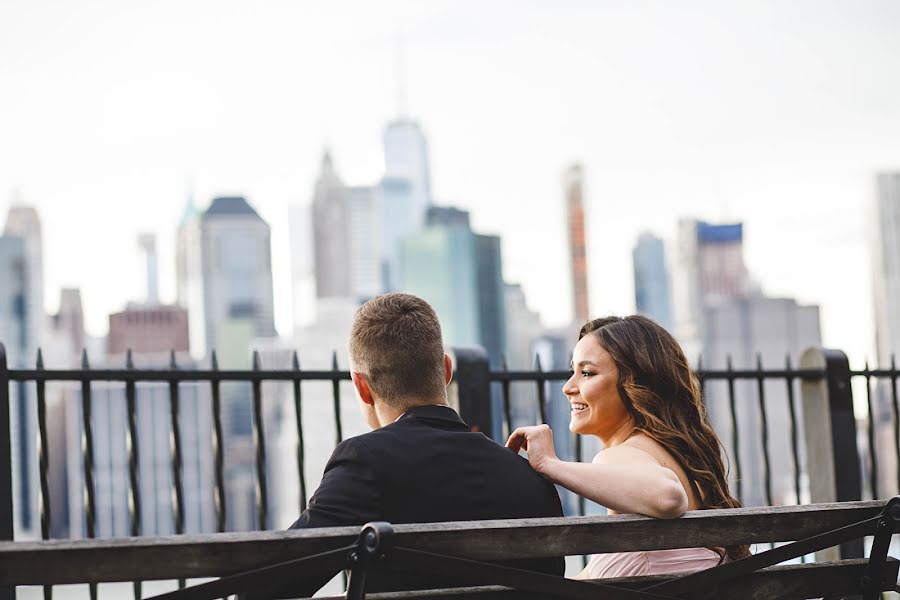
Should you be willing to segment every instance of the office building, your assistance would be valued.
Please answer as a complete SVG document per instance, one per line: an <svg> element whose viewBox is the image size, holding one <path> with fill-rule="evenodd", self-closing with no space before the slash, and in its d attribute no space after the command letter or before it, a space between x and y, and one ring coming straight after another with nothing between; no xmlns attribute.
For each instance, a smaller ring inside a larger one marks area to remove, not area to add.
<svg viewBox="0 0 900 600"><path fill-rule="evenodd" d="M432 207L429 211L426 227L419 232L408 235L401 241L401 254L402 290L422 297L434 307L442 323L445 344L449 346L484 346L493 365L498 365L505 348L506 334L505 295L501 270L502 262L499 237L474 234L469 225L468 213L454 208Z"/></svg>
<svg viewBox="0 0 900 600"><path fill-rule="evenodd" d="M664 243L661 239L650 233L641 233L632 252L634 278L635 304L637 313L648 316L668 330L672 331L672 318L670 278L665 255Z"/></svg>
<svg viewBox="0 0 900 600"><path fill-rule="evenodd" d="M249 363L249 347L251 338L275 337L270 232L270 228L243 197L220 197L215 199L200 219L201 235L201 254L206 349L220 348L219 357L225 367L236 362L245 365Z"/></svg>
<svg viewBox="0 0 900 600"><path fill-rule="evenodd" d="M7 365L12 368L32 368L46 331L46 315L43 308L43 260L41 224L36 209L17 203L9 208L3 234L0 238L0 281L4 284L0 289L0 342L5 345ZM34 538L40 536L38 507L39 491L37 461L37 448L33 441L37 438L37 419L34 387L19 381L11 387L10 406L11 440L14 499L14 530L17 538Z"/></svg>

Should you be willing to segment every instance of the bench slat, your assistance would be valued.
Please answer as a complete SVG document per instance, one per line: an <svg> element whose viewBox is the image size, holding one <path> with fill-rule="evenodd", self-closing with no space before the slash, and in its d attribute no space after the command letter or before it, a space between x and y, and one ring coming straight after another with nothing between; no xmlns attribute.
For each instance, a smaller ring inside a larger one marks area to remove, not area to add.
<svg viewBox="0 0 900 600"><path fill-rule="evenodd" d="M867 561L863 559L850 559L841 561L813 564L776 566L743 576L720 587L713 597L734 600L767 600L773 598L807 598L839 596L859 593L860 580L865 573ZM500 586L483 586L440 590L381 593L367 594L367 600L443 600L546 600L544 596L520 592ZM653 576L601 579L593 581L607 585L618 585L630 589L637 589L672 579L668 574ZM900 563L896 559L888 558L880 588L881 591L891 591L895 589ZM344 600L343 595L317 599L322 600Z"/></svg>
<svg viewBox="0 0 900 600"><path fill-rule="evenodd" d="M689 512L677 520L660 520L630 515L395 525L394 545L480 560L499 560L623 551L715 546L800 539L876 516L885 504L884 500L783 507L760 507ZM39 542L0 542L0 586L126 581L204 577L229 575L271 564L333 549L352 542L360 532L358 526L282 532L258 532L183 536L123 538L100 540L55 540Z"/></svg>

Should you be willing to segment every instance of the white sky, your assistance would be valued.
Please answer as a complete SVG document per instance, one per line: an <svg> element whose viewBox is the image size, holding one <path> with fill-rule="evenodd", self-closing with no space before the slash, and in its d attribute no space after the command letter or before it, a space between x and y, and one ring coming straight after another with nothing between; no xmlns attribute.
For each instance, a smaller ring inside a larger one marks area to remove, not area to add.
<svg viewBox="0 0 900 600"><path fill-rule="evenodd" d="M144 295L143 270L135 239L140 230L159 234L163 300L174 298L174 235L190 181L202 207L216 194L244 194L272 226L277 327L288 335L292 322L287 205L309 202L322 147L331 146L339 172L349 184L372 183L381 173L380 128L396 111L396 48L399 35L404 39L408 111L421 121L430 141L434 190L438 201L470 208L475 229L502 235L506 279L523 283L530 302L553 325L567 320L570 308L560 180L561 169L574 159L585 163L588 183L592 308L596 314L633 311L630 250L639 231L649 228L671 241L678 216L744 220L747 264L766 291L821 305L824 343L847 350L857 362L871 353L873 328L865 219L878 169L900 168L900 2L869 0L548 1L312 2L0 0L0 214L4 215L16 189L39 210L44 225L47 307L54 311L60 286L81 286L89 331L104 333L107 314Z"/></svg>

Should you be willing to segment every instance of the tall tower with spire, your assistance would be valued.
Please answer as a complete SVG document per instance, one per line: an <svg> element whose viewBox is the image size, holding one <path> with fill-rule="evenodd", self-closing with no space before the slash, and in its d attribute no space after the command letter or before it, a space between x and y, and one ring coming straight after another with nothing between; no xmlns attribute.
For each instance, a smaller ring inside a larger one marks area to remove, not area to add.
<svg viewBox="0 0 900 600"><path fill-rule="evenodd" d="M203 289L203 270L201 252L201 214L195 203L192 191L189 187L184 211L177 231L176 266L176 290L177 304L188 310L189 346L195 357L202 357L207 351L206 344L205 311Z"/></svg>
<svg viewBox="0 0 900 600"><path fill-rule="evenodd" d="M574 164L564 171L563 182L566 206L568 241L571 264L572 289L573 293L573 318L576 323L585 323L589 317L589 304L588 271L586 247L585 216L583 197L583 170L581 164Z"/></svg>

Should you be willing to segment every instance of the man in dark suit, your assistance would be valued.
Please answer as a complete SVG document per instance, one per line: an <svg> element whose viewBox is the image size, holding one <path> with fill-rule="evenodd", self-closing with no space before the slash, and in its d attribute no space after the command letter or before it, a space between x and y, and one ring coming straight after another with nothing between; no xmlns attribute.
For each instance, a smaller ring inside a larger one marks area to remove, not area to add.
<svg viewBox="0 0 900 600"><path fill-rule="evenodd" d="M322 481L305 511L291 528L362 525L370 521L405 523L562 516L560 500L554 486L531 469L527 461L468 426L447 403L446 387L451 380L451 360L444 352L440 325L434 310L422 299L406 294L392 293L373 298L358 310L351 330L349 346L352 379L365 418L374 431L346 440L337 446L326 466ZM563 558L552 558L517 565L562 576ZM405 587L416 584L396 575L370 578L371 589Z"/></svg>

